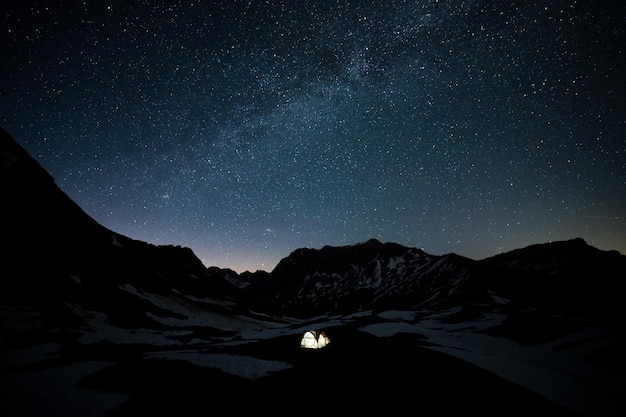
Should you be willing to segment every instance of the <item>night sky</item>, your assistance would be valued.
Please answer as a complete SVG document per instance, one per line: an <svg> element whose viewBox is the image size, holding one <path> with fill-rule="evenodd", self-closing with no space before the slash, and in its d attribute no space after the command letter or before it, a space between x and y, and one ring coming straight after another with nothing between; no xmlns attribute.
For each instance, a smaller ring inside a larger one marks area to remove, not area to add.
<svg viewBox="0 0 626 417"><path fill-rule="evenodd" d="M152 1L3 1L1 6L0 123L55 179L60 188L103 226L147 243L189 246L207 266L269 271L295 248L349 245L373 238L419 248L434 255L453 252L476 260L531 244L580 237L598 248L626 251L626 8L622 1L391 1Z"/></svg>

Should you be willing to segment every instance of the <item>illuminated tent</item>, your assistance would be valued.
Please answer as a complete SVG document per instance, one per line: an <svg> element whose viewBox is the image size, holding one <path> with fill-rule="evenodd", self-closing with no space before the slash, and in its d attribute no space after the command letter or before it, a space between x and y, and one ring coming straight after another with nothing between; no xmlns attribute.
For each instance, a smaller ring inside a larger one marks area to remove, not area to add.
<svg viewBox="0 0 626 417"><path fill-rule="evenodd" d="M303 348L312 349L317 349L322 348L329 344L330 340L323 331L317 331L314 330L310 331L306 331L303 335L300 346Z"/></svg>

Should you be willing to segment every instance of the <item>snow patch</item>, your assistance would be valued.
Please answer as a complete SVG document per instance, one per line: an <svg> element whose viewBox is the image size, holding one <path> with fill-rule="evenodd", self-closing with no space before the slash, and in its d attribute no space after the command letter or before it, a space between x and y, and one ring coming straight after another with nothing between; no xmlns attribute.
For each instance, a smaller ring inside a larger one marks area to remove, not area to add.
<svg viewBox="0 0 626 417"><path fill-rule="evenodd" d="M293 366L284 362L264 360L248 356L233 355L225 354L209 354L191 350L178 350L180 351L159 352L155 352L148 355L149 358L176 360L184 360L196 366L221 369L225 372L248 379L253 380L270 375L271 373L288 369Z"/></svg>
<svg viewBox="0 0 626 417"><path fill-rule="evenodd" d="M389 337L400 332L421 334L435 345L424 345L425 348L443 352L481 367L529 389L553 401L588 417L621 417L626 415L626 375L613 372L587 365L582 361L586 354L620 336L609 334L608 330L592 329L564 337L548 344L528 346L522 346L514 341L476 332L502 323L504 316L499 314L486 315L483 320L461 323L446 323L441 320L456 310L452 309L415 322L411 315L416 312L381 312L380 317L405 321L375 324L362 327L362 331L381 337ZM566 350L553 348L566 343L571 347Z"/></svg>

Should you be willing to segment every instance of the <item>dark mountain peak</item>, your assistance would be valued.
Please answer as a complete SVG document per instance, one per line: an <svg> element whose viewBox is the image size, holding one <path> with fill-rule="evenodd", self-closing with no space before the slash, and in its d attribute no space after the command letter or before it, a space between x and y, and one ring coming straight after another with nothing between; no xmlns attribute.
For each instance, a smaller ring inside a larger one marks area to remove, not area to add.
<svg viewBox="0 0 626 417"><path fill-rule="evenodd" d="M605 251L589 245L582 237L569 240L559 241L531 245L479 261L481 265L491 271L490 285L496 292L525 303L548 308L572 311L587 315L613 311L622 304L622 292L617 290L623 285L626 268L626 257L617 251Z"/></svg>
<svg viewBox="0 0 626 417"><path fill-rule="evenodd" d="M582 238L579 237L568 240L534 244L490 257L483 260L485 262L494 265L499 265L504 266L508 264L511 266L522 267L525 265L530 265L534 268L540 265L548 265L557 262L569 262L576 263L582 260L596 259L604 257L618 257L623 256L617 251L604 251L590 245Z"/></svg>
<svg viewBox="0 0 626 417"><path fill-rule="evenodd" d="M7 261L17 262L29 268L37 266L47 270L59 261L55 252L64 253L63 257L68 258L73 253L80 254L82 249L90 242L97 242L108 245L112 244L111 233L89 216L56 185L52 176L39 165L7 132L0 130L0 182L3 192L3 203L0 209L0 218L3 223L2 241ZM35 256L41 261L36 263L27 261L30 256Z"/></svg>
<svg viewBox="0 0 626 417"><path fill-rule="evenodd" d="M166 294L175 288L179 291L192 292L197 295L223 294L231 290L222 285L224 281L207 272L206 268L190 248L171 245L154 245L119 234L98 223L57 186L52 176L5 131L0 129L0 183L4 199L0 207L0 219L3 228L0 236L5 272L0 298L14 300L21 297L27 302L38 294L43 299L51 299L55 290L60 304L71 298L96 300L126 283L135 287Z"/></svg>
<svg viewBox="0 0 626 417"><path fill-rule="evenodd" d="M39 175L40 174L52 178L27 152L20 144L15 141L13 137L0 127L0 169L5 172L16 167L18 167L22 164L29 164L31 169L35 168Z"/></svg>
<svg viewBox="0 0 626 417"><path fill-rule="evenodd" d="M379 248L385 245L377 239L371 237L371 239L361 242L356 243L351 245L335 246L327 245L323 246L321 250L333 250L339 248L345 248L352 247L361 248L365 247L374 248Z"/></svg>
<svg viewBox="0 0 626 417"><path fill-rule="evenodd" d="M376 239L370 239L366 241L352 245L336 246L325 245L320 249L304 248L296 249L288 256L280 261L272 272L273 276L288 275L300 275L312 272L339 272L355 264L362 264L374 259L387 259L393 257L400 256L408 251L423 252L418 249L406 247L396 243L383 243Z"/></svg>
<svg viewBox="0 0 626 417"><path fill-rule="evenodd" d="M320 249L298 249L281 261L273 271L265 276L257 276L245 290L249 299L260 303L262 308L286 314L303 315L356 311L367 309L391 307L406 308L418 305L445 287L445 293L450 294L449 285L464 280L466 265L458 257L429 255L419 249L408 247L395 243L382 243L374 238L364 242L343 246L325 246Z"/></svg>

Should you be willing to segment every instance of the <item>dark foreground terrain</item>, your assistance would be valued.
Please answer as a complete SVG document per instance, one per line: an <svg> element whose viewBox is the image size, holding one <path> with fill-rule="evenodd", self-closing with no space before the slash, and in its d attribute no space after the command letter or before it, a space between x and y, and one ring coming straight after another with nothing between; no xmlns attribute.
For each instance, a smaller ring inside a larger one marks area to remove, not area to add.
<svg viewBox="0 0 626 417"><path fill-rule="evenodd" d="M155 415L204 416L216 413L268 413L276 415L308 415L379 412L388 415L404 414L433 416L457 413L485 416L520 415L579 416L537 394L467 362L427 348L428 343L413 335L401 334L385 338L378 337L349 328L338 327L327 330L334 338L325 349L311 350L299 348L299 338L292 335L268 339L226 348L223 353L289 363L293 367L256 379L249 379L226 373L216 368L201 367L182 360L145 358L144 346L103 343L66 349L64 354L33 366L4 370L4 379L12 374L35 372L60 366L69 362L110 361L111 364L81 378L77 383L80 387L101 392L124 394L123 400L108 412L109 404L97 404L100 400L74 405L76 398L58 396L52 398L44 392L54 386L26 386L32 402L43 401L47 403L20 409L11 408L13 399L5 397L0 408L4 417L35 415L59 416L95 415L120 416Z"/></svg>
<svg viewBox="0 0 626 417"><path fill-rule="evenodd" d="M163 412L181 415L207 415L212 410L237 413L245 412L311 416L378 412L388 415L404 414L434 416L460 413L484 416L518 415L577 416L575 413L557 405L525 389L466 362L422 347L414 338L401 336L383 338L347 331L338 333L331 330L335 335L336 342L321 350L306 350L298 348L298 339L286 337L242 347L243 354L255 353L267 359L287 361L293 364L292 368L252 382L212 370L196 368L184 362L132 360L100 372L83 381L86 385L106 390L118 390L131 393L129 401L110 415L119 416L131 416Z"/></svg>

